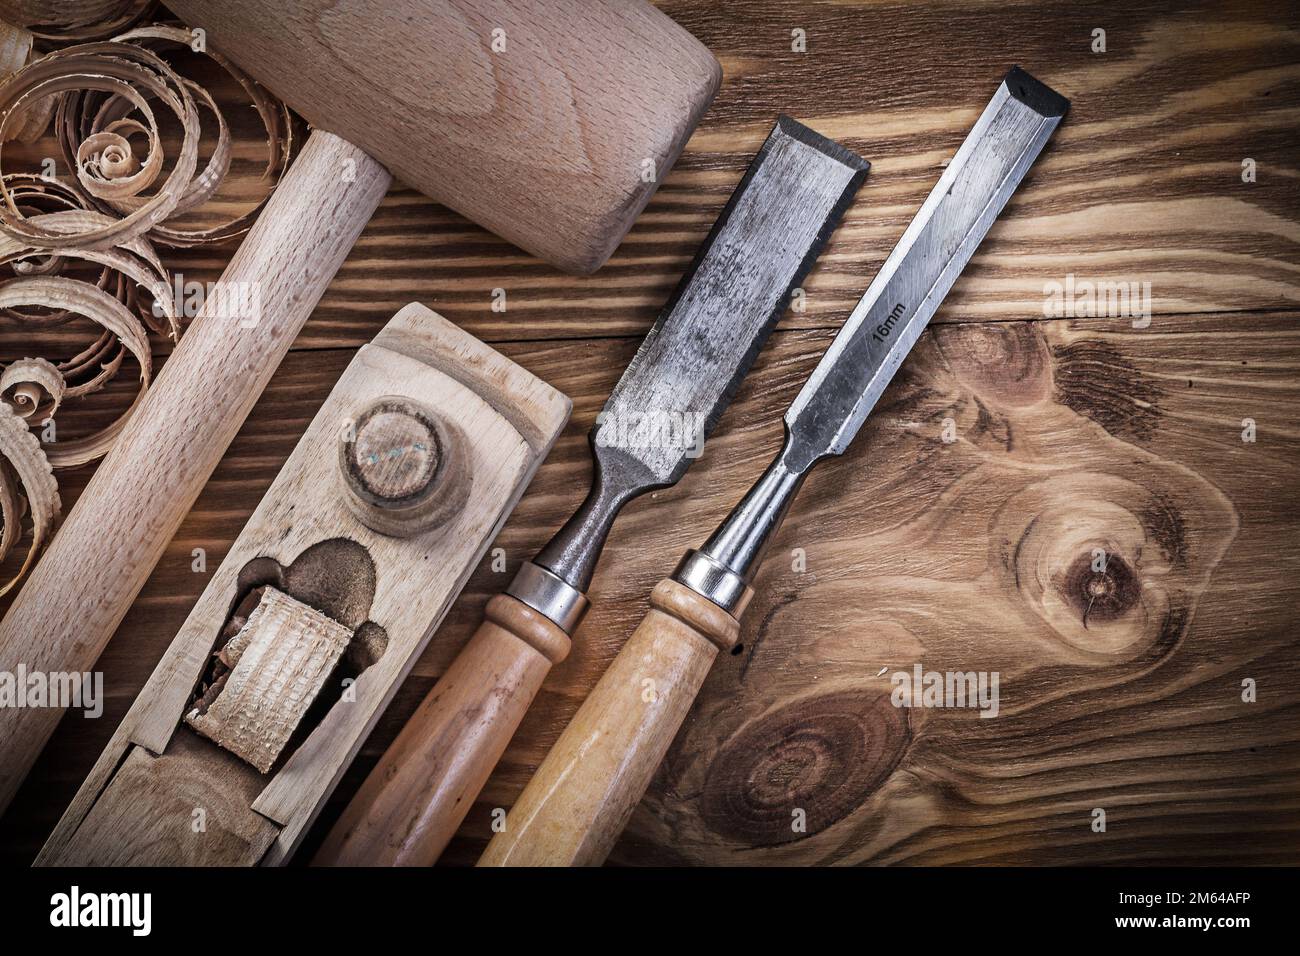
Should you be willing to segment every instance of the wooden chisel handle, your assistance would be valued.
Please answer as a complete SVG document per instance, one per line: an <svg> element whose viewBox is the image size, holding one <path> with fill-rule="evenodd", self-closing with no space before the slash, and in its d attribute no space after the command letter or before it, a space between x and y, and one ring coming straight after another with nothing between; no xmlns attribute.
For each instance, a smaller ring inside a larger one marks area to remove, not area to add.
<svg viewBox="0 0 1300 956"><path fill-rule="evenodd" d="M86 672L93 666L281 360L385 194L391 180L388 171L359 148L332 134L314 131L224 273L216 294L210 295L0 624L0 672ZM62 716L62 708L0 708L0 813L7 805ZM248 307L231 316L225 307L233 301Z"/></svg>
<svg viewBox="0 0 1300 956"><path fill-rule="evenodd" d="M598 865L604 861L648 785L689 710L719 650L729 650L738 641L739 623L724 611L685 586L670 579L659 582L651 596L652 607L542 763L507 816L505 830L492 838L479 866L537 866Z"/></svg>
<svg viewBox="0 0 1300 956"><path fill-rule="evenodd" d="M497 595L487 605L486 620L428 695L370 774L315 856L313 865L432 866L457 829L505 749L551 667L566 657L572 642L563 630L539 613L509 595Z"/></svg>

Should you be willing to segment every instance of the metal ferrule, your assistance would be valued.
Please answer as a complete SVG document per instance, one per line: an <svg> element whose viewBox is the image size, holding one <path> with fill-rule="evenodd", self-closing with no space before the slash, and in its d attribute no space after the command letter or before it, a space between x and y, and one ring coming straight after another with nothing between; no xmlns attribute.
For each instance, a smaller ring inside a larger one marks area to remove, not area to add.
<svg viewBox="0 0 1300 956"><path fill-rule="evenodd" d="M505 592L547 617L567 634L572 635L588 609L589 603L586 595L546 569L532 562L524 562Z"/></svg>
<svg viewBox="0 0 1300 956"><path fill-rule="evenodd" d="M742 614L754 592L745 579L734 573L707 555L695 550L689 550L685 555L672 576L674 580L688 587L737 618Z"/></svg>
<svg viewBox="0 0 1300 956"><path fill-rule="evenodd" d="M771 539L781 524L805 477L806 469L793 469L788 466L784 448L782 452L700 550L688 553L673 576L674 580L691 588L734 616L741 615L752 593L749 584Z"/></svg>

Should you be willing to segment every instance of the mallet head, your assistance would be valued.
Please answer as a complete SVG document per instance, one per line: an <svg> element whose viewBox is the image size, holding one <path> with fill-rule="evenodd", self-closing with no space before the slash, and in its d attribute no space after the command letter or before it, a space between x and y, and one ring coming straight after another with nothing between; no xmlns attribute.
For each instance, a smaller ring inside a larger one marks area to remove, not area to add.
<svg viewBox="0 0 1300 956"><path fill-rule="evenodd" d="M676 158L718 87L722 73L716 60L700 42L644 0L244 0L175 0L168 5L211 44L270 89L317 128L327 130L365 150L401 180L520 247L570 272L591 273L607 260Z"/></svg>

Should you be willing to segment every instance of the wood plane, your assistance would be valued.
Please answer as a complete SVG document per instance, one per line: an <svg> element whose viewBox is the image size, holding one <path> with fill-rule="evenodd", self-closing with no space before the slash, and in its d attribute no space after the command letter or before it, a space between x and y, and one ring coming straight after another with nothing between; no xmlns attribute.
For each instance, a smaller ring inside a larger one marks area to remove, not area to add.
<svg viewBox="0 0 1300 956"><path fill-rule="evenodd" d="M44 847L37 865L278 865L289 858L488 547L569 417L569 399L422 305L403 308L353 359L220 566Z"/></svg>

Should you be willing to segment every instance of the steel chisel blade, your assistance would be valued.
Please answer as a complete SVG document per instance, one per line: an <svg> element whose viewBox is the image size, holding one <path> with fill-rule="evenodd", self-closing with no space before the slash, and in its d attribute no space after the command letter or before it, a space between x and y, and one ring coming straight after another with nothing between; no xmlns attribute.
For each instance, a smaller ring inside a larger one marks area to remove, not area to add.
<svg viewBox="0 0 1300 956"><path fill-rule="evenodd" d="M1010 197L1068 110L1068 100L1016 67L1007 76L786 413L786 437L780 454L699 551L688 552L673 577L737 617L753 594L749 582L764 551L812 466L818 461L844 452Z"/></svg>
<svg viewBox="0 0 1300 956"><path fill-rule="evenodd" d="M806 471L819 458L843 453L1006 203L1068 109L1069 101L1017 67L1006 78L785 415L791 438L785 457L790 471Z"/></svg>
<svg viewBox="0 0 1300 956"><path fill-rule="evenodd" d="M590 437L597 468L591 492L578 511L536 557L535 564L579 591L585 590L614 517L626 502L649 490L675 484L696 457L788 303L791 289L799 284L869 170L867 161L788 117L781 117L757 154L681 282L611 394ZM522 585L510 592L526 603L533 598ZM674 432L680 440L662 440Z"/></svg>
<svg viewBox="0 0 1300 956"><path fill-rule="evenodd" d="M677 290L608 398L595 434L596 451L619 444L612 433L618 422L650 410L692 417L701 424L701 438L706 437L728 404L785 306L790 287L801 278L868 168L867 162L789 118L781 116ZM686 469L689 449L661 445L633 450L647 483L664 484L676 481Z"/></svg>

